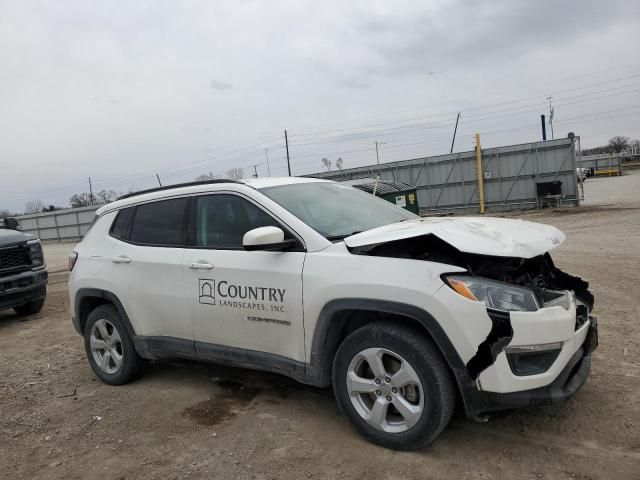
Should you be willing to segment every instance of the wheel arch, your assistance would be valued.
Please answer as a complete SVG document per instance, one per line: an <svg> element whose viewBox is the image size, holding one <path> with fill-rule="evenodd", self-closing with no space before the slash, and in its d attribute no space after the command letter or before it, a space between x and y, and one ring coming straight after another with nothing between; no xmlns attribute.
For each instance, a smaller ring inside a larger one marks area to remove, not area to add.
<svg viewBox="0 0 640 480"><path fill-rule="evenodd" d="M110 304L114 306L124 322L127 332L132 339L135 337L135 331L125 310L119 298L112 292L100 289L88 288L78 289L75 298L75 310L76 318L75 322L79 333L83 335L88 315L96 308L101 305Z"/></svg>
<svg viewBox="0 0 640 480"><path fill-rule="evenodd" d="M330 385L333 359L340 344L349 333L362 326L382 318L391 321L407 322L417 328L431 339L439 350L454 377L464 404L467 409L466 393L474 386L465 365L455 348L437 320L428 312L416 306L391 301L356 298L347 298L330 301L324 306L319 316L313 336L309 367L309 374L317 379L317 383L324 386Z"/></svg>

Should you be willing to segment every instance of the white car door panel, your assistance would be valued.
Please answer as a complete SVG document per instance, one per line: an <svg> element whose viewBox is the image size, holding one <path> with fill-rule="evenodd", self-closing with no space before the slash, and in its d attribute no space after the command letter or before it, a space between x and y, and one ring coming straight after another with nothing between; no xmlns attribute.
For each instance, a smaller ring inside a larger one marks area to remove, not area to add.
<svg viewBox="0 0 640 480"><path fill-rule="evenodd" d="M123 305L133 325L137 335L150 336L167 336L192 340L191 327L188 317L183 278L183 260L184 248L153 247L132 245L118 241L119 245L114 248L112 258L112 278L117 277L118 289L124 293L118 298L123 299Z"/></svg>
<svg viewBox="0 0 640 480"><path fill-rule="evenodd" d="M246 251L241 248L242 237L249 229L275 224L275 220L244 198L226 194L201 196L193 207L196 211L195 247L186 249L183 261L184 275L190 303L193 331L197 352L199 343L211 345L200 345L201 354L215 345L260 351L305 361L302 298L302 272L305 255L303 251Z"/></svg>
<svg viewBox="0 0 640 480"><path fill-rule="evenodd" d="M178 245L187 239L182 226L187 203L185 198L154 202L139 206L132 212L131 226L127 228L130 232L121 234L125 239L113 239L114 244L107 262L110 270L109 277L113 280L115 293L121 300L137 335L146 336L162 336L193 340L190 320L188 316L189 308L185 290L183 265L184 247Z"/></svg>
<svg viewBox="0 0 640 480"><path fill-rule="evenodd" d="M208 270L186 268L188 294L192 305L193 335L195 341L272 353L300 360L304 360L303 339L302 287L301 276L305 253L299 252L281 252L214 250L187 250L184 259L186 264L210 263L215 268Z"/></svg>

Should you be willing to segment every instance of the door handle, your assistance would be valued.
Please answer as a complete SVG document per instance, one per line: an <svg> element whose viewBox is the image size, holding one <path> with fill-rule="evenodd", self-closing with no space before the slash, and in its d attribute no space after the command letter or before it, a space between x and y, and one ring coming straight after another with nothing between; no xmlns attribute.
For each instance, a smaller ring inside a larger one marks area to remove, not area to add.
<svg viewBox="0 0 640 480"><path fill-rule="evenodd" d="M214 265L213 265L209 263L201 262L195 262L189 264L189 268L194 269L199 269L210 270L214 268Z"/></svg>
<svg viewBox="0 0 640 480"><path fill-rule="evenodd" d="M120 256L113 257L112 260L113 263L131 263L131 259L128 257L124 255L120 255Z"/></svg>

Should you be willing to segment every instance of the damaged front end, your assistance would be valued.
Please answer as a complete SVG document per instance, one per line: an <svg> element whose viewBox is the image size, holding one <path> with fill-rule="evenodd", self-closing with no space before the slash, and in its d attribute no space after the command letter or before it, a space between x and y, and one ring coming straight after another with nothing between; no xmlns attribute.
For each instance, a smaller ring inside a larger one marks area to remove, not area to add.
<svg viewBox="0 0 640 480"><path fill-rule="evenodd" d="M575 307L575 320L574 329L577 330L588 321L594 304L594 296L588 291L589 284L582 279L559 270L554 264L549 253L526 259L463 254L457 258L462 261L451 264L465 268L468 273L464 275L445 276L443 280L461 295L486 303L487 312L492 321L492 328L486 339L479 345L477 354L466 364L472 380L477 379L481 372L494 363L497 357L510 343L513 336L511 312L533 312L557 306L569 311ZM514 374L519 376L532 375L545 372L557 357L562 345L559 341L546 345L534 345L507 349L507 358Z"/></svg>
<svg viewBox="0 0 640 480"><path fill-rule="evenodd" d="M519 397L505 406L500 402L493 401L473 409L474 416L494 410L542 402L525 399L537 397L531 391L552 387L553 382L574 380L576 358L588 357L597 345L596 320L590 314L594 304L594 296L588 291L589 284L585 280L562 271L555 266L548 252L525 258L468 253L459 250L437 236L429 234L372 245L361 245L350 249L353 254L414 259L456 266L465 271L442 276L443 282L459 295L446 298L455 303L460 296L471 301L484 303L484 310L491 321L491 327L485 338L480 341L474 354L466 357L466 375L478 390ZM537 393L542 398L564 398L578 389L567 391L564 385L553 387L562 393ZM575 366L568 372L564 371L570 363Z"/></svg>

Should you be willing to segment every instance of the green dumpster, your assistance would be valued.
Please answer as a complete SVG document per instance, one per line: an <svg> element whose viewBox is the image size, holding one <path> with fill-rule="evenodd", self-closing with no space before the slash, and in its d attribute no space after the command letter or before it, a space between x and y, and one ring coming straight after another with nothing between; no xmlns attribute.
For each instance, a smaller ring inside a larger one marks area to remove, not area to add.
<svg viewBox="0 0 640 480"><path fill-rule="evenodd" d="M396 205L419 215L419 207L417 197L416 188L408 184L398 182L378 181L376 187L376 182L358 183L351 184L353 187L369 193L373 194L375 189L375 195L380 197Z"/></svg>

